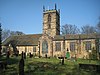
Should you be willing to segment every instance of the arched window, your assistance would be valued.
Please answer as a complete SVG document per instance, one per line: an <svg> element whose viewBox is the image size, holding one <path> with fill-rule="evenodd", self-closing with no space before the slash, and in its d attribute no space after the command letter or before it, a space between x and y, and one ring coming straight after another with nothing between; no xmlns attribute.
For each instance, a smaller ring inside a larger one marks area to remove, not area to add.
<svg viewBox="0 0 100 75"><path fill-rule="evenodd" d="M36 47L34 45L33 49L33 52L36 52Z"/></svg>
<svg viewBox="0 0 100 75"><path fill-rule="evenodd" d="M51 22L51 15L49 13L48 18L48 22Z"/></svg>
<svg viewBox="0 0 100 75"><path fill-rule="evenodd" d="M55 43L56 47L56 50L54 51L61 51L61 42L57 42Z"/></svg>
<svg viewBox="0 0 100 75"><path fill-rule="evenodd" d="M51 26L51 15L49 13L48 18L48 27L50 30Z"/></svg>
<svg viewBox="0 0 100 75"><path fill-rule="evenodd" d="M75 51L76 50L75 47L75 42L70 42L70 49L71 51Z"/></svg>
<svg viewBox="0 0 100 75"><path fill-rule="evenodd" d="M48 53L48 44L46 40L45 39L42 43L42 53Z"/></svg>
<svg viewBox="0 0 100 75"><path fill-rule="evenodd" d="M85 50L91 50L91 41L86 41L85 44Z"/></svg>

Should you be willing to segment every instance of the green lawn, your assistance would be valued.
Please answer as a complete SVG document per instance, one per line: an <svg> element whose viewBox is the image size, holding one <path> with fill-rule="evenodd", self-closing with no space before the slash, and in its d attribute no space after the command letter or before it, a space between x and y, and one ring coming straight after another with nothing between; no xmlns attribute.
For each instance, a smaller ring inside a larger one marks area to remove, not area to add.
<svg viewBox="0 0 100 75"><path fill-rule="evenodd" d="M64 65L61 65L60 60L56 58L52 58L48 59L49 58L45 59L47 58L28 58L28 56L25 60L25 65L24 67L25 75L99 75L98 73L89 71L81 70L79 70L78 63L94 64L100 64L99 61L100 63L100 61L94 60L87 60L77 59L77 61L69 60L65 60L64 63L65 61ZM7 69L5 70L0 70L0 75L18 75L19 69L19 63L20 57L12 57L9 59L7 59L7 64L8 62Z"/></svg>

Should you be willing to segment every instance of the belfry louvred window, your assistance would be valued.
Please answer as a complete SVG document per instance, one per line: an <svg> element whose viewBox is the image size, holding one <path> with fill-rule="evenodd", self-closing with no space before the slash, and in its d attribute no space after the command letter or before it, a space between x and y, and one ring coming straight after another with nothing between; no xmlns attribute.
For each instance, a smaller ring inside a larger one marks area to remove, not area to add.
<svg viewBox="0 0 100 75"><path fill-rule="evenodd" d="M51 15L49 13L48 18L48 27L50 30L51 26Z"/></svg>

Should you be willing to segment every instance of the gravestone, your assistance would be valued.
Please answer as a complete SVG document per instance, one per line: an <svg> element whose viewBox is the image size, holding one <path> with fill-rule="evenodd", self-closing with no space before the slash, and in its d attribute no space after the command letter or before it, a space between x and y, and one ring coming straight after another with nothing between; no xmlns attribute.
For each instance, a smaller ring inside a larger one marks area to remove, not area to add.
<svg viewBox="0 0 100 75"><path fill-rule="evenodd" d="M10 54L9 50L8 52L7 50L7 58L9 58Z"/></svg>
<svg viewBox="0 0 100 75"><path fill-rule="evenodd" d="M24 59L26 59L26 52L24 52Z"/></svg>
<svg viewBox="0 0 100 75"><path fill-rule="evenodd" d="M63 56L61 64L64 65L64 58Z"/></svg>
<svg viewBox="0 0 100 75"><path fill-rule="evenodd" d="M17 58L19 54L19 51L17 50L15 55L16 55Z"/></svg>
<svg viewBox="0 0 100 75"><path fill-rule="evenodd" d="M100 73L100 65L92 64L85 64L79 63L79 69L83 69L89 71L94 71Z"/></svg>
<svg viewBox="0 0 100 75"><path fill-rule="evenodd" d="M22 50L21 58L24 58L24 54Z"/></svg>
<svg viewBox="0 0 100 75"><path fill-rule="evenodd" d="M47 54L45 54L45 58L47 58Z"/></svg>
<svg viewBox="0 0 100 75"><path fill-rule="evenodd" d="M22 51L22 57L20 61L19 62L19 75L24 75L24 57L23 59L24 53Z"/></svg>
<svg viewBox="0 0 100 75"><path fill-rule="evenodd" d="M31 58L31 53L29 53L29 57Z"/></svg>
<svg viewBox="0 0 100 75"><path fill-rule="evenodd" d="M96 70L99 74L100 72L100 65L97 65L97 70Z"/></svg>
<svg viewBox="0 0 100 75"><path fill-rule="evenodd" d="M0 59L0 70L6 69L7 65L7 62L5 61L1 61Z"/></svg>
<svg viewBox="0 0 100 75"><path fill-rule="evenodd" d="M30 51L30 56L28 57L32 58L33 55L32 55Z"/></svg>

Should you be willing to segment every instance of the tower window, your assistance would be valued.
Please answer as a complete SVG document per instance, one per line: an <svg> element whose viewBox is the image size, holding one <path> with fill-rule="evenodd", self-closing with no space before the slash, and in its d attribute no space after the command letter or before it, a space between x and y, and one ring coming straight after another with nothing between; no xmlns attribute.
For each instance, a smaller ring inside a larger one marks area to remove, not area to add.
<svg viewBox="0 0 100 75"><path fill-rule="evenodd" d="M50 30L51 26L51 15L49 13L48 18L48 27Z"/></svg>

